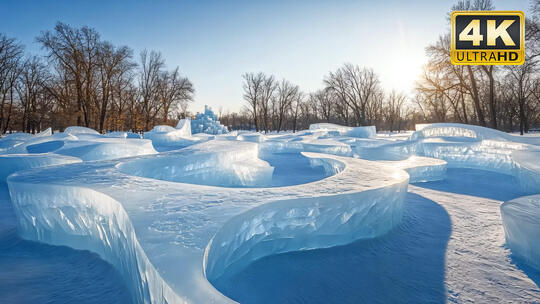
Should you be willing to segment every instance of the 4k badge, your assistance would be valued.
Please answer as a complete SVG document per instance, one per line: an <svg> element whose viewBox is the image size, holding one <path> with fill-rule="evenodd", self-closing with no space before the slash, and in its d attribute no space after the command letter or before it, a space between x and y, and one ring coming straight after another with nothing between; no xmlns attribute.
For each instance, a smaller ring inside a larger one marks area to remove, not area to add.
<svg viewBox="0 0 540 304"><path fill-rule="evenodd" d="M451 63L457 65L519 65L523 64L525 59L524 40L524 27L525 19L522 11L454 11L451 15Z"/></svg>

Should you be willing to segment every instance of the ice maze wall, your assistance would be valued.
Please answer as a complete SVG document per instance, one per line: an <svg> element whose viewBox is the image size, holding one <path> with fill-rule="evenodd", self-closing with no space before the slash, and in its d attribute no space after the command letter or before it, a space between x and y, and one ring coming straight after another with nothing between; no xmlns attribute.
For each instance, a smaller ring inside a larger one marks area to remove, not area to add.
<svg viewBox="0 0 540 304"><path fill-rule="evenodd" d="M100 255L104 260L110 263L119 271L125 282L135 303L180 303L184 302L163 280L149 261L137 240L135 233L128 216L120 203L104 194L87 188L75 187L17 183L10 183L10 194L17 216L19 233L23 238L55 245L62 245L82 250L89 250Z"/></svg>
<svg viewBox="0 0 540 304"><path fill-rule="evenodd" d="M228 221L214 237L206 249L205 258L205 272L207 277L211 282L217 279L226 272L230 274L238 272L254 261L266 256L286 252L330 247L347 244L359 239L375 238L385 233L397 225L401 219L403 208L403 202L408 182L404 182L391 187L352 194L288 200L272 202L250 210Z"/></svg>
<svg viewBox="0 0 540 304"><path fill-rule="evenodd" d="M378 237L399 224L409 179L402 170L394 170L399 177L395 183L379 188L346 192L335 195L288 198L265 203L233 216L218 230L205 249L202 270L209 281L219 279L225 272L232 273L239 271L255 260L272 254L347 244L357 239ZM184 296L176 293L163 279L151 263L138 241L132 224L126 211L120 202L101 192L90 188L46 183L27 183L11 173L24 169L81 161L72 157L47 154L36 154L32 156L0 156L0 165L5 164L2 179L8 181L11 198L15 208L21 235L25 238L57 245L65 245L78 249L91 250L116 267L126 282L135 303L181 303L189 301ZM424 125L407 141L368 147L356 147L352 149L361 157L400 161L415 155L444 159L450 167L462 167L487 169L516 176L525 192L531 194L540 193L539 149L522 142L511 141L511 137L473 126L437 125ZM161 153L151 157L135 157L117 162L111 174L115 179L130 175L176 182L192 182L217 186L263 186L272 174L272 168L258 158L258 146L252 143L235 141L238 151L220 150L213 142L188 148L182 152ZM523 257L535 267L539 267L537 232L539 228L538 196L518 198L503 204L501 210L508 246L517 254ZM334 158L310 157L311 166L323 166L328 175L340 175L347 171L345 163ZM301 151L310 145L293 141L284 143L265 141L262 135L252 141L263 142L262 151ZM427 168L411 167L408 171L412 180L431 174ZM355 177L342 180L348 187L356 186L364 181ZM445 171L446 164L437 164L434 179ZM367 128L362 136L371 137L372 130ZM20 165L13 165L16 157L21 157ZM224 164L222 170L216 170L216 164ZM316 151L325 145L313 146ZM225 297L216 302L228 302Z"/></svg>

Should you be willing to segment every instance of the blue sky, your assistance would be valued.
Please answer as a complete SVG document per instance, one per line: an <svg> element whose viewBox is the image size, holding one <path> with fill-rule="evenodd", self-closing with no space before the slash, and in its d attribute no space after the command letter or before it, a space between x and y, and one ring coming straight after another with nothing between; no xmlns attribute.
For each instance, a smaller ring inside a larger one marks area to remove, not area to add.
<svg viewBox="0 0 540 304"><path fill-rule="evenodd" d="M291 81L307 92L321 88L324 75L346 62L374 68L386 90L396 89L409 94L425 60L424 47L447 29L446 14L455 1L434 0L430 1L356 1L346 0L324 1L130 1L5 1L0 2L0 31L23 42L29 52L40 53L40 46L33 41L41 31L52 29L58 20L74 26L87 25L98 30L104 39L119 45L127 45L134 49L136 59L142 49L154 49L162 52L169 68L179 66L183 74L192 80L196 89L195 103L189 108L193 112L202 111L204 104L236 112L243 104L241 74L262 71ZM523 10L527 14L530 2L525 0L494 1L497 10Z"/></svg>

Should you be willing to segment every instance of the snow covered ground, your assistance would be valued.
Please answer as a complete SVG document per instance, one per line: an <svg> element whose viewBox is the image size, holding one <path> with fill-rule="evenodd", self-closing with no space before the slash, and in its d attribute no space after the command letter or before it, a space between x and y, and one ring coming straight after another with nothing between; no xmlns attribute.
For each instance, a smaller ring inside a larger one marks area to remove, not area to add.
<svg viewBox="0 0 540 304"><path fill-rule="evenodd" d="M90 251L112 265L132 301L138 303L173 303L285 302L442 302L446 300L456 302L540 302L538 286L538 234L534 233L540 222L537 201L518 197L540 193L540 148L535 137L520 137L480 127L455 124L421 125L415 133L376 135L374 127L349 128L330 124L318 124L298 133L268 134L237 132L217 135L191 134L190 121L181 121L177 127L159 126L139 139L117 133L104 136L85 128L71 127L65 133L32 135L15 134L0 140L0 182L9 187L9 197L3 201L12 205L18 234L24 239ZM291 267L299 271L289 277L309 276L293 284L280 270ZM505 208L516 204L509 201L503 205L501 218L501 202L517 199L520 208ZM265 296L271 290L282 290Z"/></svg>

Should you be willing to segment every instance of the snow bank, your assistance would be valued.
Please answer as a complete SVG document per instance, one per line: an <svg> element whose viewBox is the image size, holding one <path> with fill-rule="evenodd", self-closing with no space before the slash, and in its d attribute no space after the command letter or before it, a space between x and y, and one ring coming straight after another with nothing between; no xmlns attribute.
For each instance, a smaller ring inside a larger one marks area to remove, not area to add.
<svg viewBox="0 0 540 304"><path fill-rule="evenodd" d="M438 124L422 126L408 139L393 140L376 137L365 138L353 137L352 128L320 124L309 131L265 136L259 133L239 133L237 141L230 141L224 136L187 136L187 119L177 129L167 126L158 126L144 135L155 145L179 147L187 140L192 146L173 152L96 162L84 162L21 171L8 176L7 181L22 233L25 238L96 252L118 269L130 289L134 302L173 303L183 302L204 303L232 303L209 283L225 273L240 271L254 260L277 253L343 245L358 239L376 238L396 226L400 221L409 178L412 182L442 179L447 167L472 167L516 175L527 193L540 193L540 149L522 139L477 127L454 124ZM113 138L83 132L75 135L64 133L35 141L24 138L11 150L52 151L88 160L130 155L132 150L149 151L150 141ZM530 231L538 231L537 201L522 198L526 203L507 202L501 207L510 249L530 260L537 260L536 234ZM303 152L313 166L323 166L329 177L301 185L261 188L272 174L272 168L258 157L259 147L263 153ZM369 161L335 154L365 157L378 161ZM27 162L37 162L41 155L37 154ZM525 216L533 221L518 220ZM305 151L323 152L327 154L310 153Z"/></svg>
<svg viewBox="0 0 540 304"><path fill-rule="evenodd" d="M507 245L512 251L512 253L522 258L533 267L540 270L540 238L539 234L540 230L540 195L532 195L518 198L501 204L501 214L505 231Z"/></svg>
<svg viewBox="0 0 540 304"><path fill-rule="evenodd" d="M313 140L302 142L302 151L311 152L323 153L344 156L352 156L352 151L351 146L332 139L319 139L317 140Z"/></svg>
<svg viewBox="0 0 540 304"><path fill-rule="evenodd" d="M323 153L341 156L352 156L353 152L351 145L342 142L334 138L318 138L317 136L309 135L304 135L302 136L283 136L281 137L268 139L261 143L261 150L268 153L293 153L308 152Z"/></svg>
<svg viewBox="0 0 540 304"><path fill-rule="evenodd" d="M540 194L540 150L533 139L515 136L495 130L476 126L457 124L428 124L417 126L417 131L412 134L411 142L416 143L416 154L447 160L449 167L462 167L493 171L517 177L522 191L527 194ZM538 234L540 230L539 195L516 198L501 205L501 211L507 244L514 254L521 257L532 266L540 270L540 251Z"/></svg>
<svg viewBox="0 0 540 304"><path fill-rule="evenodd" d="M355 145L354 150L355 154L364 159L373 160L404 160L414 155L417 155L417 151L418 143L414 141L399 141L395 142L389 141L383 140L385 141L379 141L379 144L371 146Z"/></svg>

